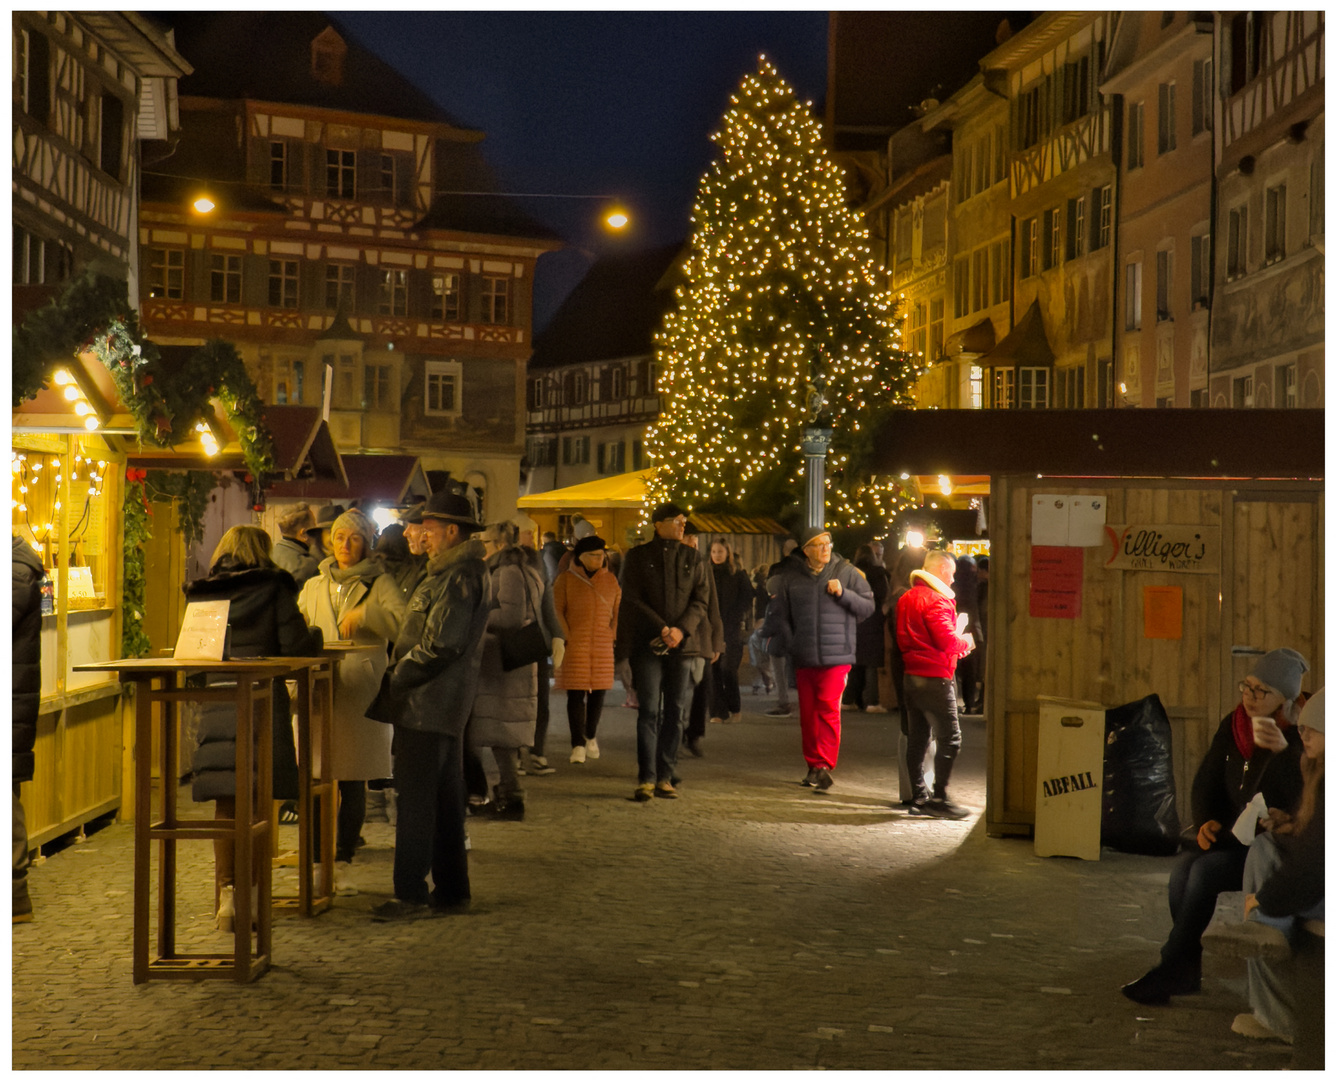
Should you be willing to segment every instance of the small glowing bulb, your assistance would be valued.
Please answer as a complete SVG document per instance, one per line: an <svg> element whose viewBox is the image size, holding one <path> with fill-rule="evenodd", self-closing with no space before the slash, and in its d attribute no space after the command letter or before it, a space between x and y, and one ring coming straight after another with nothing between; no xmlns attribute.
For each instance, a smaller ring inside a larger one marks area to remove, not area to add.
<svg viewBox="0 0 1336 1080"><path fill-rule="evenodd" d="M65 387L64 396L67 401L75 401L81 396L78 387L73 385L69 385Z"/></svg>
<svg viewBox="0 0 1336 1080"><path fill-rule="evenodd" d="M99 425L99 421L96 415L90 415L85 420L84 427L89 431L95 431Z"/></svg>
<svg viewBox="0 0 1336 1080"><path fill-rule="evenodd" d="M56 370L53 375L53 379L56 385L64 387L73 383L73 378L67 370L62 368Z"/></svg>

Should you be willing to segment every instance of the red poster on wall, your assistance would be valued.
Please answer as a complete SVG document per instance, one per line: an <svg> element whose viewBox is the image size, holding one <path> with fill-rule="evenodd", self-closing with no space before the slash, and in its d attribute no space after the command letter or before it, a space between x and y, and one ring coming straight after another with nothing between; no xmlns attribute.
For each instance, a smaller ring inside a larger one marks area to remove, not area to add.
<svg viewBox="0 0 1336 1080"><path fill-rule="evenodd" d="M1036 545L1031 548L1030 594L1029 611L1031 617L1076 619L1081 616L1084 548Z"/></svg>

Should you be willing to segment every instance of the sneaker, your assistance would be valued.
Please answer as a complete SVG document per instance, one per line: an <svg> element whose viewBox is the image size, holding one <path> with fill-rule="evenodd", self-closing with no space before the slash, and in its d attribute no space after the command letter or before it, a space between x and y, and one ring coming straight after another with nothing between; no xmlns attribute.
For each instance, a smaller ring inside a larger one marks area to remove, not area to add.
<svg viewBox="0 0 1336 1080"><path fill-rule="evenodd" d="M582 764L586 762L587 756L587 749L585 745L577 745L572 748L569 759L569 762L573 764Z"/></svg>
<svg viewBox="0 0 1336 1080"><path fill-rule="evenodd" d="M723 721L726 723L738 723L742 722L742 712L735 712L737 713L732 713Z"/></svg>
<svg viewBox="0 0 1336 1080"><path fill-rule="evenodd" d="M805 777L801 782L802 786L813 787L819 770L810 766Z"/></svg>
<svg viewBox="0 0 1336 1080"><path fill-rule="evenodd" d="M927 798L916 798L905 801L901 801L900 805L906 808L909 814L913 816L929 816L926 808L927 802Z"/></svg>
<svg viewBox="0 0 1336 1080"><path fill-rule="evenodd" d="M926 815L945 819L960 820L968 817L971 811L944 798L931 798L925 803L923 809Z"/></svg>
<svg viewBox="0 0 1336 1080"><path fill-rule="evenodd" d="M679 793L670 781L661 781L654 785L653 793L655 797L670 799L675 799L679 797Z"/></svg>
<svg viewBox="0 0 1336 1080"><path fill-rule="evenodd" d="M655 786L652 782L647 782L639 784L635 789L634 796L635 801L647 802L653 798Z"/></svg>
<svg viewBox="0 0 1336 1080"><path fill-rule="evenodd" d="M1293 1038L1274 1031L1266 1025L1253 1013L1236 1015L1231 1027L1232 1032L1254 1039L1272 1039L1292 1043Z"/></svg>
<svg viewBox="0 0 1336 1080"><path fill-rule="evenodd" d="M354 896L359 895L359 890L351 877L351 865L349 861L337 860L335 864L334 877L334 896Z"/></svg>
<svg viewBox="0 0 1336 1080"><path fill-rule="evenodd" d="M703 751L701 747L701 737L691 737L686 740L686 745L689 752L696 757L703 757Z"/></svg>
<svg viewBox="0 0 1336 1080"><path fill-rule="evenodd" d="M816 775L813 777L812 786L820 791L824 791L828 790L832 787L834 782L829 770L825 768L816 769Z"/></svg>
<svg viewBox="0 0 1336 1080"><path fill-rule="evenodd" d="M371 911L373 920L378 922L405 921L429 916L432 910L429 904L423 903L411 903L397 898L393 898L373 907Z"/></svg>
<svg viewBox="0 0 1336 1080"><path fill-rule="evenodd" d="M595 738L591 737L586 740L585 749L588 760L597 760L600 756L600 750Z"/></svg>
<svg viewBox="0 0 1336 1080"><path fill-rule="evenodd" d="M713 716L709 718L709 723L714 724L721 724L727 722L724 718Z"/></svg>
<svg viewBox="0 0 1336 1080"><path fill-rule="evenodd" d="M234 896L234 885L225 885L220 888L217 912L215 916L215 924L217 929L225 933L233 933L235 919Z"/></svg>
<svg viewBox="0 0 1336 1080"><path fill-rule="evenodd" d="M555 768L549 766L546 758L542 756L530 754L528 757L527 770L527 775L539 776L550 775L556 772Z"/></svg>
<svg viewBox="0 0 1336 1080"><path fill-rule="evenodd" d="M1277 960L1290 958L1291 949L1285 934L1275 927L1252 919L1243 922L1211 925L1203 934L1201 940L1204 950L1229 957Z"/></svg>
<svg viewBox="0 0 1336 1080"><path fill-rule="evenodd" d="M791 715L791 706L775 706L765 712L765 715L771 717L786 717Z"/></svg>
<svg viewBox="0 0 1336 1080"><path fill-rule="evenodd" d="M881 705L868 705L865 711L870 714L886 714L888 711L886 707Z"/></svg>

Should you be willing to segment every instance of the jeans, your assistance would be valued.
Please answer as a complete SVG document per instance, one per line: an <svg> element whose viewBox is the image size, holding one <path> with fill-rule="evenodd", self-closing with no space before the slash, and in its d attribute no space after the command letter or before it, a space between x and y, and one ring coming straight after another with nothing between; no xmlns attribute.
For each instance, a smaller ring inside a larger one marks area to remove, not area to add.
<svg viewBox="0 0 1336 1080"><path fill-rule="evenodd" d="M961 746L961 737L953 679L906 674L904 679L905 691L905 708L909 726L906 762L914 799L927 799L928 791L924 777L924 768L929 740L936 739L932 797L941 800L947 799L947 788L955 759Z"/></svg>
<svg viewBox="0 0 1336 1080"><path fill-rule="evenodd" d="M471 897L465 842L465 797L461 736L415 730L396 725L395 786L399 794L393 879L395 896L407 903L449 905ZM430 872L435 889L429 894L426 879Z"/></svg>
<svg viewBox="0 0 1336 1080"><path fill-rule="evenodd" d="M13 841L13 914L25 914L31 911L31 904L28 893L27 882L27 874L29 862L29 853L24 810L19 797L20 785L17 781L13 785L12 823Z"/></svg>
<svg viewBox="0 0 1336 1080"><path fill-rule="evenodd" d="M871 705L879 705L878 666L858 664L851 667L845 698L846 703L852 704L861 710Z"/></svg>
<svg viewBox="0 0 1336 1080"><path fill-rule="evenodd" d="M765 644L760 635L760 626L748 637L747 646L751 664L762 677L763 681L772 676L772 659L765 650Z"/></svg>
<svg viewBox="0 0 1336 1080"><path fill-rule="evenodd" d="M1169 878L1169 903L1173 926L1168 939L1161 949L1162 966L1173 968L1192 967L1200 964L1202 950L1201 937L1213 917L1218 896L1222 893L1239 891L1243 885L1243 875L1248 849L1238 844L1217 843L1208 851L1201 850L1193 840L1191 848L1179 855Z"/></svg>
<svg viewBox="0 0 1336 1080"><path fill-rule="evenodd" d="M790 689L790 679L792 672L789 657L771 656L774 679L777 690L777 707L786 709L791 707Z"/></svg>
<svg viewBox="0 0 1336 1080"><path fill-rule="evenodd" d="M701 738L705 735L709 711L713 695L713 667L706 657L694 657L691 661L689 679L691 688L685 734L688 741Z"/></svg>
<svg viewBox="0 0 1336 1080"><path fill-rule="evenodd" d="M567 695L567 713L570 730L572 747L587 745L587 741L596 737L606 691L602 690L568 690Z"/></svg>
<svg viewBox="0 0 1336 1080"><path fill-rule="evenodd" d="M795 674L799 701L800 723L803 755L810 768L834 769L837 763L841 732L840 721L840 704L850 668L849 664L829 667L797 668Z"/></svg>
<svg viewBox="0 0 1336 1080"><path fill-rule="evenodd" d="M726 645L725 650L718 660L712 664L712 715L724 719L741 712L741 697L738 679L738 672L742 659L744 647L742 642Z"/></svg>
<svg viewBox="0 0 1336 1080"><path fill-rule="evenodd" d="M671 653L660 657L651 653L636 653L631 659L634 685L638 694L637 735L638 783L669 782L673 774L681 738L683 713L690 691L690 670L693 658Z"/></svg>

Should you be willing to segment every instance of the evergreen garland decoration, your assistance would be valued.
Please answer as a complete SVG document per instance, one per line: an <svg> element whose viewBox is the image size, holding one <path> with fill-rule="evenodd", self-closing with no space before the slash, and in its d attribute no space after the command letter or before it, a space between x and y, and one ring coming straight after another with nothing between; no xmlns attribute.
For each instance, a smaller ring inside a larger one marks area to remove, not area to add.
<svg viewBox="0 0 1336 1080"><path fill-rule="evenodd" d="M179 525L188 550L204 540L204 516L209 505L211 493L218 483L217 473L200 470L191 470L183 472L167 472L154 470L146 481L146 493L151 500L158 503L180 500Z"/></svg>
<svg viewBox="0 0 1336 1080"><path fill-rule="evenodd" d="M146 599L146 573L144 548L151 535L150 517L152 513L147 496L144 470L127 469L123 505L124 559L122 581L122 628L121 657L126 658L143 657L150 651L151 643L143 627Z"/></svg>
<svg viewBox="0 0 1336 1080"><path fill-rule="evenodd" d="M238 437L249 472L260 479L273 470L273 444L262 418L263 404L235 346L217 339L198 348L178 371L168 372L155 345L143 335L136 312L130 307L125 283L89 270L71 281L59 297L26 318L13 332L13 375L15 408L47 385L47 375L53 366L82 352L91 350L110 372L120 398L134 418L139 441L166 448L191 437L198 421L213 419L212 396L220 399Z"/></svg>
<svg viewBox="0 0 1336 1080"><path fill-rule="evenodd" d="M645 437L653 472L646 505L670 500L693 509L728 507L793 521L803 502L802 430L808 424L834 429L827 464L827 518L834 527L879 526L913 501L897 478L867 476L866 465L873 422L888 410L912 407L910 391L922 368L901 346L900 316L886 272L875 264L862 218L847 205L843 174L823 144L820 125L764 56L757 72L744 78L715 138L717 158L701 181L692 214L693 232L684 283L655 340L661 412Z"/></svg>

